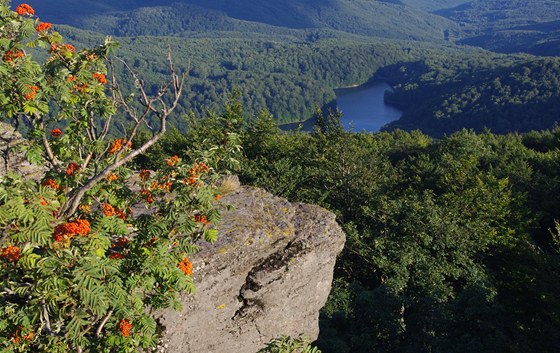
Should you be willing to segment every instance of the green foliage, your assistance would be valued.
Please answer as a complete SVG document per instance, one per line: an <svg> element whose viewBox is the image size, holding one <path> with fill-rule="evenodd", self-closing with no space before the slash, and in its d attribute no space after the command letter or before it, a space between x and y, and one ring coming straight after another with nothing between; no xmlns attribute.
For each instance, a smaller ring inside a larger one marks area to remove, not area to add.
<svg viewBox="0 0 560 353"><path fill-rule="evenodd" d="M258 351L257 353L321 353L321 351L315 347L312 347L309 343L309 339L301 336L297 338L293 338L285 336L281 337L273 340L264 348Z"/></svg>
<svg viewBox="0 0 560 353"><path fill-rule="evenodd" d="M420 40L442 41L444 30L459 28L456 24L444 18L410 7L400 6L379 1L355 0L350 2L337 0L329 2L310 0L303 2L287 0L240 1L234 4L228 1L220 0L211 2L198 0L183 0L172 3L164 0L116 3L106 0L86 1L81 8L74 8L72 12L65 10L72 8L72 0L56 0L47 5L32 0L30 4L35 5L55 22L74 25L85 29L101 31L106 34L123 36L156 35L181 35L188 31L235 31L268 33L282 31L278 26L292 29L309 28L325 28L370 36Z"/></svg>
<svg viewBox="0 0 560 353"><path fill-rule="evenodd" d="M28 159L50 168L40 181L23 180L16 172L0 177L0 352L133 352L155 346L159 339L156 321L150 315L151 310L165 307L180 308L180 293L193 293L192 265L188 257L198 249L194 244L200 240L215 242L217 237L216 223L220 220L217 181L220 177L217 168L236 166L235 153L239 153L238 137L232 133L222 134L225 143L213 146L210 140L201 141L184 156L160 156L162 162L158 170L134 172L125 165L156 142L164 132L166 121L182 91L182 79L172 70L172 83L167 86L174 96L168 106L165 88L156 99L149 95L139 80L140 104L150 108L138 113L113 80L112 90L107 90L107 55L115 45L110 39L95 49L76 50L51 28L34 17L32 8L21 5L13 13L5 2L0 7L0 50L2 54L0 73L2 120L22 124L27 127L30 146L26 152ZM120 138L109 137L115 114L120 109L130 117ZM50 48L43 61L35 60L28 51L30 47ZM137 138L138 128L157 120L159 128L150 127L144 140Z"/></svg>
<svg viewBox="0 0 560 353"><path fill-rule="evenodd" d="M411 64L405 64L383 69L387 77L392 77L397 87L394 92L387 95L386 100L403 108L404 113L400 120L389 124L389 128L419 129L433 136L438 136L465 128L472 128L479 132L487 128L496 133L521 132L551 128L557 122L558 98L560 94L560 86L557 78L560 73L560 62L555 58L532 59L528 60L520 57L510 62L501 60L497 65L481 61L477 63L460 60L439 61L433 60Z"/></svg>
<svg viewBox="0 0 560 353"><path fill-rule="evenodd" d="M203 116L206 110L217 111L223 107L236 87L240 87L242 103L246 112L255 115L262 110L269 110L280 124L304 120L312 117L317 105L323 107L334 102L336 97L334 89L340 87L368 82L379 68L400 62L419 60L434 56L453 56L463 52L465 56L486 56L490 54L467 48L454 48L446 45L408 40L411 36L406 34L402 40L351 34L327 28L309 29L289 29L270 26L262 31L250 23L251 28L214 31L187 31L174 35L119 37L120 48L119 53L128 59L133 69L141 73L155 94L166 72L167 61L161 55L162 50L172 47L179 67L190 69L190 77L187 81L188 91L177 110L186 114L193 110L198 116ZM103 35L66 26L57 26L59 30L77 43L88 46L99 41ZM134 81L121 74L121 87L133 90ZM179 116L171 122L184 133L184 121ZM155 26L159 29L180 27L162 23ZM402 22L402 16L395 15L392 19ZM372 6L388 7L374 1ZM137 25L142 28L146 27L146 20ZM175 9L170 9L173 16L179 15ZM147 23L156 23L159 15ZM395 32L388 29L386 34L392 38L390 34ZM117 74L121 71L120 65L116 65ZM389 7L394 11L399 7ZM193 12L186 11L185 16ZM380 15L376 14L376 23Z"/></svg>
<svg viewBox="0 0 560 353"><path fill-rule="evenodd" d="M347 235L347 242L335 268L335 281L328 302L321 315L321 332L316 345L324 352L400 352L415 351L473 352L556 351L560 346L558 312L560 303L554 293L558 288L560 268L554 238L550 232L560 214L558 182L558 133L556 129L539 133L503 136L462 131L439 140L434 140L418 132L409 133L397 130L390 133L300 133L268 135L243 164L242 179L286 196L293 200L318 203L335 212Z"/></svg>

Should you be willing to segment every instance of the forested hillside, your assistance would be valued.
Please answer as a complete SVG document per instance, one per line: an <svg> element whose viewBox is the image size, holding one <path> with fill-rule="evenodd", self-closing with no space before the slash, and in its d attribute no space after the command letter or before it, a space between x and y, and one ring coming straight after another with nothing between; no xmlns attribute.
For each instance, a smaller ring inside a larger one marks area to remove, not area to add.
<svg viewBox="0 0 560 353"><path fill-rule="evenodd" d="M461 43L483 47L491 50L508 53L515 52L526 52L538 55L560 55L560 2L552 0L533 0L529 1L517 0L476 0L451 9L438 10L437 13L454 21L464 28L463 36L467 37Z"/></svg>
<svg viewBox="0 0 560 353"><path fill-rule="evenodd" d="M432 12L437 10L450 8L469 2L469 0L381 0L389 3L401 4L415 8L420 9L424 11Z"/></svg>
<svg viewBox="0 0 560 353"><path fill-rule="evenodd" d="M289 28L328 28L362 35L425 41L444 41L444 31L457 30L458 26L450 20L409 7L376 1L362 0L348 1L338 0L334 1L314 0L299 1L291 0L264 1L248 0L233 2L225 0L203 1L198 0L166 1L139 1L117 2L101 1L81 3L79 8L70 0L58 0L47 3L41 1L31 0L30 4L40 9L45 20L72 25L85 29L97 30L103 33L128 36L145 35L175 35L187 31L228 30L239 28L251 31L266 30L266 25Z"/></svg>
<svg viewBox="0 0 560 353"><path fill-rule="evenodd" d="M170 48L182 68L190 67L189 88L181 104L181 111L185 113L192 110L200 114L206 109L220 108L237 86L240 90L244 106L248 112L255 113L262 109L269 109L280 123L304 120L310 117L316 106L322 106L335 102L334 88L365 82L372 78L378 69L401 62L415 61L430 58L467 58L475 56L490 63L495 55L475 48L465 49L435 44L362 37L325 30L302 30L285 37L258 35L241 38L224 33L224 38L198 38L154 37L144 36L135 38L121 37L119 55L125 57L133 69L141 72L147 82L154 82L152 89L157 90L157 83L165 76L166 60L164 53ZM59 27L62 33L77 43L91 44L101 40L102 36L68 27ZM131 86L132 82L125 80L124 84Z"/></svg>
<svg viewBox="0 0 560 353"><path fill-rule="evenodd" d="M434 136L438 136L465 128L471 128L481 132L485 127L497 133L504 133L514 131L524 132L549 128L560 119L560 58L548 58L527 60L520 57L516 60L506 60L500 61L497 68L487 63L477 69L467 69L460 66L460 60L456 60L454 66L446 66L447 72L440 70L447 62L420 62L381 70L378 74L384 73L395 80L396 89L385 96L388 101L404 109L404 113L400 120L389 124L389 128L397 127L409 130L418 128ZM472 67L472 62L467 65Z"/></svg>
<svg viewBox="0 0 560 353"><path fill-rule="evenodd" d="M559 42L555 41L556 17L560 9L555 1L539 0L529 2L496 0L471 2L430 0L371 1L315 0L250 1L200 0L169 1L165 0L87 1L78 4L68 0L58 0L48 3L32 0L31 4L41 12L44 19L74 26L56 26L77 45L98 43L105 34L116 35L121 45L119 55L126 57L132 68L143 75L154 92L165 73L165 51L171 49L181 68L191 68L188 94L180 103L179 112L202 115L206 109L218 109L237 90L247 111L254 114L263 109L270 111L278 122L285 123L307 120L316 108L336 105L335 88L365 83L375 78L381 78L399 86L389 101L407 109L402 120L391 125L408 129L420 128L427 132L438 134L466 126L480 129L488 127L501 132L550 127L556 119L553 112L555 99L553 90L522 97L526 89L513 93L513 98L503 89L492 93L492 100L503 102L496 106L489 105L475 97L489 95L487 77L503 79L508 67L525 59L532 66L530 56L499 56L470 47L456 46L452 42L473 44L504 52L528 51L537 54L554 54ZM173 123L183 129L182 119L177 115ZM545 88L541 83L528 90ZM125 80L124 85L132 88L132 82ZM521 108L519 102L530 103ZM550 94L545 105L543 97Z"/></svg>

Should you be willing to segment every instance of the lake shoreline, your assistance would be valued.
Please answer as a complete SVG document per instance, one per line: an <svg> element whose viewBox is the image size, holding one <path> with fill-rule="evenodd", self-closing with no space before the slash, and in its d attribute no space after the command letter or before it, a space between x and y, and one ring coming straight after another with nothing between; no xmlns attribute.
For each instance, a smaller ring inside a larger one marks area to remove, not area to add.
<svg viewBox="0 0 560 353"><path fill-rule="evenodd" d="M402 110L384 101L384 95L387 90L393 90L393 87L383 80L372 80L365 83L336 88L334 90L336 95L335 106L343 112L342 121L346 131L356 131L377 132L384 126L390 122L398 120L402 115ZM303 121L280 125L281 130L295 130L301 125L303 131L312 131L315 121L313 117Z"/></svg>
<svg viewBox="0 0 560 353"><path fill-rule="evenodd" d="M384 98L385 92L394 88L385 81L379 80L373 80L363 84L340 88L335 89L336 97L336 105L343 112L342 121L344 126L347 131L357 131L378 132L382 127L391 122L400 119L403 112L396 107L385 102Z"/></svg>

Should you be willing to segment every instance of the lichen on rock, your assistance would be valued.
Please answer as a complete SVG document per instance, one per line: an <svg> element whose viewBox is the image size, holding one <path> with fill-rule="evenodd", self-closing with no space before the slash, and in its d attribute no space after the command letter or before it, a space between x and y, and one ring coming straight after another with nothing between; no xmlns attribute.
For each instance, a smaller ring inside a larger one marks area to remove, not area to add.
<svg viewBox="0 0 560 353"><path fill-rule="evenodd" d="M195 295L185 295L183 299L184 310L180 312L166 310L159 313L159 321L163 329L163 343L161 351L173 353L249 353L256 352L272 339L281 335L297 336L301 334L316 338L319 330L318 321L319 311L326 302L331 286L335 261L344 244L345 237L333 214L317 206L291 202L274 196L261 189L243 186L240 190L225 197L224 201L234 206L234 210L224 211L222 220L219 226L220 235L216 244L201 244L202 251L192 257L197 291Z"/></svg>

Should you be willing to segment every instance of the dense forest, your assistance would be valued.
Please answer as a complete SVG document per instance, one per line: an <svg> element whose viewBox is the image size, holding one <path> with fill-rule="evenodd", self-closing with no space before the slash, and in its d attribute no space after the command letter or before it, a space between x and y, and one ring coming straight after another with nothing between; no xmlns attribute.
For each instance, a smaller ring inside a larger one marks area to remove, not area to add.
<svg viewBox="0 0 560 353"><path fill-rule="evenodd" d="M434 136L438 136L465 128L470 128L480 131L486 128L498 133L517 131L522 132L545 129L552 126L559 120L560 102L560 60L556 58L511 61L506 67L473 71L462 67L456 60L454 66L447 66L447 72L441 72L441 65L446 63L420 62L383 69L383 74L392 78L397 86L395 90L387 93L386 100L404 109L404 113L400 120L389 124L389 128L420 129ZM499 65L505 65L506 61L501 61Z"/></svg>
<svg viewBox="0 0 560 353"><path fill-rule="evenodd" d="M458 44L468 44L508 53L521 51L539 55L556 54L556 16L560 11L560 5L552 1L536 0L531 2L495 0L491 1L355 1L285 0L273 2L259 1L158 1L129 0L121 2L87 1L78 6L69 0L58 0L52 3L30 1L47 19L62 24L56 27L77 46L99 43L106 34L115 35L121 44L119 54L157 90L157 85L165 75L166 59L164 52L170 48L180 67L190 69L188 93L181 102L180 113L185 114L192 111L200 117L206 109L219 109L234 91L239 91L246 111L256 115L262 108L270 111L279 123L290 123L309 119L316 107L335 107L336 101L335 88L365 83L379 77L397 86L396 93L387 100L407 110L401 120L389 126L410 129L419 128L428 133L438 135L465 127L481 130L486 127L496 132L521 131L551 127L555 118L553 112L555 102L553 82L537 83L541 77L554 75L554 68L544 68L545 74L517 72L537 65L533 56L517 54L501 55ZM510 74L531 86L511 93ZM178 114L173 123L183 130L182 120ZM123 84L132 88L134 83L123 78ZM118 74L124 77L122 66L117 63ZM524 92L531 92L521 99Z"/></svg>
<svg viewBox="0 0 560 353"><path fill-rule="evenodd" d="M537 55L560 55L560 28L558 19L560 14L560 7L557 2L548 0L534 0L530 1L514 0L495 0L491 1L477 0L449 9L445 9L435 12L454 21L462 27L462 38L461 43L471 45L480 46L495 51L508 53L517 52L525 52Z"/></svg>
<svg viewBox="0 0 560 353"><path fill-rule="evenodd" d="M321 331L317 345L324 352L557 352L560 348L560 303L557 294L560 290L560 244L556 221L560 213L559 129L523 134L496 135L488 132L478 134L466 129L437 141L419 132L348 133L343 130L339 114L318 115L314 133L280 133L270 114L262 113L256 118L243 114L241 104L231 101L223 114L212 114L201 120L190 120L189 134L172 134L151 154L138 161L140 167L158 167L149 161L163 161L161 156L176 151L187 151L208 142L208 135L219 141L225 130L235 128L243 137L244 156L240 175L244 183L256 185L293 200L315 203L335 212L347 235L347 244L337 263L334 287L328 302L321 315Z"/></svg>
<svg viewBox="0 0 560 353"><path fill-rule="evenodd" d="M39 1L29 1L50 21L72 25L83 29L96 30L106 34L126 36L149 35L175 35L185 31L234 30L244 30L248 32L270 31L269 26L297 29L312 28L328 28L356 34L389 38L428 41L444 41L444 31L457 30L458 26L454 22L442 17L412 8L384 2L364 0L344 1L332 1L315 0L297 1L293 0L261 1L248 0L235 2L224 0L205 1L195 0L169 1L164 0L119 2L103 1L87 2L77 9L71 0L57 0L46 3Z"/></svg>
<svg viewBox="0 0 560 353"><path fill-rule="evenodd" d="M152 90L158 90L157 82L161 82L166 73L166 56L161 54L172 48L173 56L183 68L190 67L189 88L181 104L182 112L186 113L192 110L200 114L206 109L216 109L223 105L233 90L238 87L241 92L244 105L249 112L256 113L262 109L267 109L282 123L304 120L310 118L316 105L324 106L336 100L334 88L368 82L380 68L402 62L449 57L466 60L473 55L490 63L498 55L475 48L463 49L430 43L360 37L327 30L294 31L295 35L288 37L260 35L234 37L228 32L227 36L218 38L139 37L121 37L118 55L125 58L133 70L139 71L147 82L153 82ZM89 32L61 26L60 31L74 42L89 45L100 41L103 37ZM133 83L124 77L122 83L131 87Z"/></svg>

